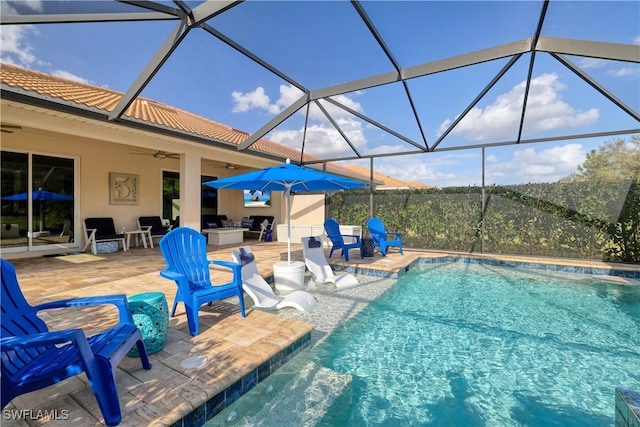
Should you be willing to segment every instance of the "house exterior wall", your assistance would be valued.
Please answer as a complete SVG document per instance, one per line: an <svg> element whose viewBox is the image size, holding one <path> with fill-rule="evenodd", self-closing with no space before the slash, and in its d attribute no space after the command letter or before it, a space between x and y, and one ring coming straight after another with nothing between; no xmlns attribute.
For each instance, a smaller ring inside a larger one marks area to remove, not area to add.
<svg viewBox="0 0 640 427"><path fill-rule="evenodd" d="M43 109L31 108L11 102L2 101L2 120L23 127L12 133L2 133L1 150L15 151L72 158L76 160L76 215L73 228L80 248L84 247L84 239L82 235L82 219L89 217L113 217L117 228L137 229L137 217L145 215L162 215L162 171L180 172L183 166L180 159L157 159L150 155L131 154L142 149L151 153L158 150L180 154L201 160L200 174L220 178L274 165L275 161L213 147L205 147L165 136L76 117ZM274 215L278 224L285 222L286 207L281 192L272 192L272 206L267 208L244 208L242 191L221 189L218 193L218 212L236 220L251 215ZM111 205L109 197L109 172L139 175L139 205ZM192 182L181 191L181 218L187 212L185 206L189 206L193 218L200 218L200 183L198 178L196 185ZM312 217L309 205L295 205L292 217L305 221ZM224 167L225 162L244 166L239 170L229 170ZM189 225L199 229L199 221L192 221ZM320 206L320 214L324 215L324 206ZM182 171L181 177L190 175ZM192 196L186 198L185 191Z"/></svg>

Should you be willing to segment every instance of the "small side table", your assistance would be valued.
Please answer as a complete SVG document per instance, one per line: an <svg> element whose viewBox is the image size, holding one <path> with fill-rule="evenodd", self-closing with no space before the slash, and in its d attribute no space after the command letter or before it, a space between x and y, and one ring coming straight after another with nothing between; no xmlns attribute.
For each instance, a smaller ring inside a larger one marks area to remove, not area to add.
<svg viewBox="0 0 640 427"><path fill-rule="evenodd" d="M149 292L131 296L128 299L129 308L133 316L134 322L141 332L146 349L148 354L153 354L162 350L166 344L169 326L169 316L167 302L164 293L160 292ZM139 353L136 345L126 354L131 357L138 357Z"/></svg>
<svg viewBox="0 0 640 427"><path fill-rule="evenodd" d="M363 257L373 257L374 255L374 247L375 247L373 238L366 237L362 238L361 237L362 253Z"/></svg>
<svg viewBox="0 0 640 427"><path fill-rule="evenodd" d="M139 235L141 237L144 248L147 248L147 236L149 236L149 232L146 230L132 230L128 231L123 231L126 236L126 240L127 250L130 249L130 245L131 235L135 235L135 239L136 247L138 247L138 239Z"/></svg>

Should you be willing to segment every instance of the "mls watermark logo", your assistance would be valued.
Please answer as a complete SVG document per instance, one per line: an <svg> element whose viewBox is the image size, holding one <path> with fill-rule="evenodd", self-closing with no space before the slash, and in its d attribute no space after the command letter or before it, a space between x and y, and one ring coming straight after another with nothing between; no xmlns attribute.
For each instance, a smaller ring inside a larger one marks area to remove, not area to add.
<svg viewBox="0 0 640 427"><path fill-rule="evenodd" d="M2 418L6 420L38 420L42 421L63 420L68 420L70 416L69 410L66 409L62 410L27 410L2 410Z"/></svg>

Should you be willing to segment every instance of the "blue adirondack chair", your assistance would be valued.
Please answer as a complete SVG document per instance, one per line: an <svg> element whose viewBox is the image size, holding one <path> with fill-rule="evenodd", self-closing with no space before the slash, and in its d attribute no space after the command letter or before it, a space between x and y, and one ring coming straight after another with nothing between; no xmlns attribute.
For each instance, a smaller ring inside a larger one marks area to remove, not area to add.
<svg viewBox="0 0 640 427"><path fill-rule="evenodd" d="M330 251L330 258L335 250L340 249L343 251L341 253L347 262L349 261L349 250L354 249L359 249L361 258L363 258L362 247L361 248L360 236L356 235L344 235L340 233L339 224L334 218L325 219L324 226L328 238L332 241L332 247ZM355 242L346 244L344 241L344 237L355 238Z"/></svg>
<svg viewBox="0 0 640 427"><path fill-rule="evenodd" d="M134 323L125 295L114 295L78 298L46 303L36 306L28 305L18 283L14 266L5 260L0 260L2 276L1 313L1 403L3 408L17 396L55 384L69 377L85 372L104 418L106 424L112 426L121 423L121 413L115 379L115 368L131 348L136 344L144 369L151 369L141 333ZM87 338L82 329L74 329L49 332L47 325L36 315L39 311L56 308L103 305L112 304L118 308L120 320L117 326Z"/></svg>
<svg viewBox="0 0 640 427"><path fill-rule="evenodd" d="M230 262L207 259L206 244L206 238L200 233L188 227L179 227L172 230L160 240L161 251L168 267L160 272L161 277L176 281L177 290L171 314L173 318L178 302L183 302L185 306L190 334L195 337L199 333L198 312L201 305L233 296L238 296L242 316L246 317L244 305L241 274L241 265ZM218 285L212 285L209 265L215 265L231 269L233 273L233 278L231 282Z"/></svg>
<svg viewBox="0 0 640 427"><path fill-rule="evenodd" d="M378 218L374 217L368 220L367 225L370 234L374 241L374 247L379 247L382 255L386 257L387 248L391 246L398 246L401 254L403 254L403 249L402 244L401 233L395 232L389 232L385 231L385 227L383 221Z"/></svg>

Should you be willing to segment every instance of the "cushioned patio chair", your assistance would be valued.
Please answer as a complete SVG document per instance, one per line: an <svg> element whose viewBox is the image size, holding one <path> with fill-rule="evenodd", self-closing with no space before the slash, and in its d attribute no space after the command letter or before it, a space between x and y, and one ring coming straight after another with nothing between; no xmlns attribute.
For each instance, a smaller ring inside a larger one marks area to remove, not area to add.
<svg viewBox="0 0 640 427"><path fill-rule="evenodd" d="M367 225L370 234L374 241L374 247L379 247L382 256L386 256L387 249L392 246L396 246L399 248L400 254L403 254L403 250L401 237L401 233L395 232L389 232L385 231L385 227L383 221L378 218L374 217L368 220Z"/></svg>
<svg viewBox="0 0 640 427"><path fill-rule="evenodd" d="M117 233L114 222L112 218L86 218L83 222L84 226L85 244L83 251L86 251L87 247L91 244L92 254L98 254L97 243L111 241L121 242L124 251L126 251L127 247L125 243L125 235L121 233Z"/></svg>
<svg viewBox="0 0 640 427"><path fill-rule="evenodd" d="M333 271L326 258L320 235L311 237L302 237L301 240L306 265L311 274L311 281L308 286L312 287L318 283L333 283L339 289L350 288L359 284L358 280L351 274L347 273L336 276Z"/></svg>
<svg viewBox="0 0 640 427"><path fill-rule="evenodd" d="M355 249L359 250L361 258L363 258L360 236L356 235L344 235L340 233L339 224L335 219L331 218L324 221L324 228L328 238L332 241L332 246L329 257L331 257L334 251L340 249L342 250L342 254L347 262L349 261L349 250ZM353 238L355 242L346 244L344 241L344 237Z"/></svg>
<svg viewBox="0 0 640 427"><path fill-rule="evenodd" d="M176 281L177 289L171 314L173 318L178 302L184 302L190 334L194 336L199 334L198 312L201 305L234 296L238 296L242 317L246 317L244 304L241 275L241 265L236 263L207 259L207 242L205 236L193 229L186 227L178 227L168 232L159 242L161 251L168 267L160 272L161 277ZM232 270L233 278L231 282L222 284L212 284L211 278L210 265L218 266Z"/></svg>
<svg viewBox="0 0 640 427"><path fill-rule="evenodd" d="M138 229L147 232L148 239L152 248L154 247L153 242L153 238L162 238L171 230L173 226L169 225L168 227L162 224L162 219L158 216L142 216L137 219Z"/></svg>
<svg viewBox="0 0 640 427"><path fill-rule="evenodd" d="M33 306L28 304L19 286L14 266L5 260L0 260L2 276L1 333L0 345L1 351L1 403L3 408L17 396L47 387L84 372L93 391L106 424L112 426L121 422L121 412L116 384L116 368L131 348L136 344L144 369L151 369L141 333L134 323L125 295L86 297L51 302ZM64 330L49 332L47 325L37 315L39 311L68 307L98 306L108 304L115 305L119 312L119 323L115 326L88 338L82 329Z"/></svg>
<svg viewBox="0 0 640 427"><path fill-rule="evenodd" d="M276 295L272 288L260 274L258 270L254 255L248 246L232 250L232 260L242 265L242 285L244 290L251 298L254 302L254 307L272 310L277 310L287 307L291 307L304 312L309 312L313 310L318 303L313 296L307 292L299 290L291 292L285 296Z"/></svg>

